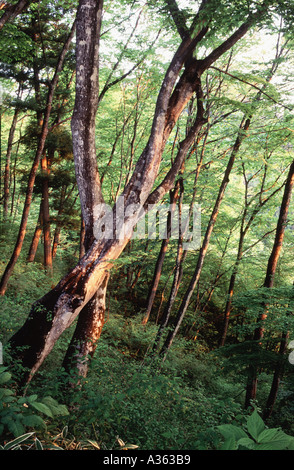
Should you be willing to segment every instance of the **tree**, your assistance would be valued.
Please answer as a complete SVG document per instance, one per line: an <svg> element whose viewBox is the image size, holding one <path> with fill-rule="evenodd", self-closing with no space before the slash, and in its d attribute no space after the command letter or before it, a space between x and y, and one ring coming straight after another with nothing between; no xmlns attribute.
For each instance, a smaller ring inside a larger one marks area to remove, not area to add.
<svg viewBox="0 0 294 470"><path fill-rule="evenodd" d="M93 125L97 106L98 55L99 51L98 42L102 4L93 0L80 0L77 15L77 38L76 47L77 65L76 86L78 91L72 125L76 173L86 231L85 242L88 250L79 262L57 285L41 299L34 304L25 324L11 339L10 344L13 352L18 355L28 372L22 379L26 382L30 381L45 359L64 330L69 327L102 287L115 259L119 257L131 238L135 226L147 211L149 205L158 203L172 187L186 155L196 136L207 120L204 115L203 99L201 76L213 63L232 48L258 21L267 19L269 2L259 4L248 11L248 5L243 5L242 18L245 18L240 25L240 9L234 17L232 7L226 17L225 30L234 25L235 30L205 57L201 59L195 58L195 51L209 32L214 34L219 26L220 17L216 13L217 4L213 1L203 0L189 27L186 24L185 17L179 10L175 2L167 2L167 6L179 33L181 41L165 73L158 95L148 142L136 164L134 172L122 192L122 197L115 205L110 214L106 214L101 195L99 177L93 145ZM187 135L180 143L177 155L162 181L156 182L166 142L183 111L195 93L197 97L197 115ZM105 234L88 245L86 239L90 241L90 230L93 224L100 234ZM114 227L114 236L110 239L106 232L112 222ZM88 131L81 120L82 115L90 126ZM120 213L120 204L123 199L125 212ZM82 56L86 47L90 53L86 56ZM246 120L239 130L246 129ZM90 103L86 110L82 103ZM81 122L81 128L77 128L77 122ZM98 210L92 212L94 205ZM82 28L86 21L87 28ZM38 337L33 333L38 330Z"/></svg>
<svg viewBox="0 0 294 470"><path fill-rule="evenodd" d="M2 29L5 24L9 21L11 21L19 14L25 9L27 8L32 1L33 0L19 0L17 4L13 5L7 3L7 2L3 1L1 2L0 9L4 10L4 14L1 16L0 21L0 30Z"/></svg>
<svg viewBox="0 0 294 470"><path fill-rule="evenodd" d="M40 112L39 114L39 118L41 125L41 131L35 156L30 172L27 185L27 189L22 218L17 239L13 253L2 276L0 284L0 294L4 296L8 282L21 251L26 231L35 180L40 161L43 154L49 127L49 122L54 94L65 57L73 38L75 30L75 23L74 23L59 55L52 80L49 81L45 112L41 124Z"/></svg>
<svg viewBox="0 0 294 470"><path fill-rule="evenodd" d="M285 186L276 229L275 237L271 253L268 262L263 287L271 289L274 285L274 281L277 267L281 252L286 228L289 209L294 182L294 162L292 162L291 166L290 166ZM249 367L249 374L247 383L245 403L245 407L248 408L256 397L258 377L258 368L256 364L254 364ZM267 312L266 305L264 305L264 311L257 320L253 340L258 344L260 344L264 335L265 321L267 317ZM283 338L281 342L281 353L283 353L285 346L285 338ZM270 402L267 406L269 410L271 406ZM279 370L276 375L279 376Z"/></svg>

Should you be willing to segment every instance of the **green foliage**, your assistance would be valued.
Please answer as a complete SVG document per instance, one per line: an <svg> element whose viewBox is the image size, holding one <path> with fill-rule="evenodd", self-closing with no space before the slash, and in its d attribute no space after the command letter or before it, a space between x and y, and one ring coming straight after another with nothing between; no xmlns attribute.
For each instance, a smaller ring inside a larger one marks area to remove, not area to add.
<svg viewBox="0 0 294 470"><path fill-rule="evenodd" d="M255 409L254 411L247 419L246 427L243 428L232 424L225 424L217 427L217 428L224 438L225 440L220 450L260 450L258 451L267 450L294 450L294 437L288 435L279 428L267 428L261 417Z"/></svg>
<svg viewBox="0 0 294 470"><path fill-rule="evenodd" d="M28 429L35 429L41 431L46 430L46 419L49 418L53 419L60 416L68 416L68 409L63 405L58 404L52 397L47 396L40 400L36 394L28 396L17 396L12 388L12 376L6 367L0 367L0 433L2 436L9 435L19 438L9 445L12 447L16 447L24 440L31 436L34 433L30 433L23 436L23 433Z"/></svg>

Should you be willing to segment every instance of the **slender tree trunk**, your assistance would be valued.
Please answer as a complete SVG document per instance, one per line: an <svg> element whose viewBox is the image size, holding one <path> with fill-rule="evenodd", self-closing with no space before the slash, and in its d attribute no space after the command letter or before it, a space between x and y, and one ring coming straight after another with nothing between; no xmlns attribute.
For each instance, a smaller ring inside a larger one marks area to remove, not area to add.
<svg viewBox="0 0 294 470"><path fill-rule="evenodd" d="M18 154L20 141L18 141L17 148L15 155L13 168L12 173L12 178L13 182L11 198L10 217L12 217L14 209L14 205L16 188L16 170Z"/></svg>
<svg viewBox="0 0 294 470"><path fill-rule="evenodd" d="M270 392L268 398L265 409L263 413L263 418L265 421L270 418L275 404L278 391L283 372L284 360L284 355L287 349L287 343L289 336L289 332L285 332L287 333L283 333L280 344L279 353L279 358L278 358L274 374Z"/></svg>
<svg viewBox="0 0 294 470"><path fill-rule="evenodd" d="M174 302L179 288L181 275L182 262L183 250L183 237L182 228L180 224L180 229L175 266L173 280L171 289L168 301L164 308L162 316L160 320L160 325L152 348L153 352L157 351L159 347L160 341L164 330L168 324L172 308ZM182 201L183 197L183 183L180 188L179 205L179 221L180 223Z"/></svg>
<svg viewBox="0 0 294 470"><path fill-rule="evenodd" d="M29 251L28 255L27 262L33 262L35 259L36 254L39 242L43 229L43 210L42 206L43 202L41 200L39 215L37 223L32 240Z"/></svg>
<svg viewBox="0 0 294 470"><path fill-rule="evenodd" d="M281 253L285 230L287 223L288 214L294 181L294 160L290 167L287 179L285 186L277 225L275 238L270 257L268 261L267 269L263 287L272 288L274 284L274 279L279 258ZM247 384L245 402L245 406L247 409L256 397L258 377L258 366L255 364L249 366L249 374ZM263 339L264 333L264 323L267 317L267 309L264 305L264 311L257 320L257 326L255 330L253 339L255 342L259 342Z"/></svg>
<svg viewBox="0 0 294 470"><path fill-rule="evenodd" d="M0 21L0 32L3 27L8 21L12 21L15 17L28 7L31 2L32 4L32 0L19 0L17 4L13 5L7 3L7 7L5 13L1 16Z"/></svg>
<svg viewBox="0 0 294 470"><path fill-rule="evenodd" d="M209 244L211 235L219 212L222 200L223 200L226 188L229 182L229 177L233 167L237 154L248 129L250 124L250 119L246 119L244 118L240 126L237 138L234 145L231 156L228 162L227 166L219 191L210 219L203 241L198 257L197 265L189 285L184 296L177 315L174 324L165 341L159 354L163 356L163 360L165 360L167 353L170 348L179 329L190 302L193 293L199 280L202 269Z"/></svg>
<svg viewBox="0 0 294 470"><path fill-rule="evenodd" d="M4 174L4 192L3 213L3 217L5 221L8 216L8 210L10 187L9 189L10 173L10 164L14 137L16 128L17 121L20 110L16 108L14 114L12 122L9 133L7 149L6 156L6 160Z"/></svg>
<svg viewBox="0 0 294 470"><path fill-rule="evenodd" d="M42 216L43 224L43 232L44 254L44 266L48 274L52 274L52 257L51 244L50 221L49 193L49 173L50 171L47 156L45 152L41 160L41 167L43 176L42 183L42 208L43 212Z"/></svg>
<svg viewBox="0 0 294 470"><path fill-rule="evenodd" d="M153 305L155 297L158 287L162 271L163 265L169 242L171 234L172 224L172 220L175 210L176 203L179 196L180 180L178 180L173 191L170 192L170 210L167 217L167 237L162 242L159 254L157 260L152 281L149 291L148 298L147 308L143 319L141 324L145 324L148 322L149 318Z"/></svg>
<svg viewBox="0 0 294 470"><path fill-rule="evenodd" d="M66 197L66 186L62 186L61 192L58 211L57 216L57 220L54 235L52 247L52 258L53 260L56 256L57 250L59 244L61 229L62 223L60 219L64 209L64 205Z"/></svg>
<svg viewBox="0 0 294 470"><path fill-rule="evenodd" d="M224 317L224 321L222 334L219 346L221 347L224 346L226 340L229 322L231 311L232 306L232 302L234 291L236 279L239 267L243 254L244 232L241 227L238 249L237 257L234 265L230 280L228 292L228 296L225 308Z"/></svg>
<svg viewBox="0 0 294 470"><path fill-rule="evenodd" d="M182 233L182 226L181 231L178 241L177 254L176 260L173 280L171 289L167 304L164 309L159 328L153 346L153 351L158 350L161 338L164 330L168 324L174 303L176 299L182 278L183 274L183 268L185 259L187 255L187 250L183 250L183 239L184 233ZM210 125L208 125L205 135L205 138L201 153L200 160L197 165L194 181L194 189L188 219L190 220L192 213L196 195L197 185L199 175L202 167L204 155L204 151L209 132ZM182 200L180 200L179 206L181 209ZM182 192L181 199L182 199L183 194Z"/></svg>
<svg viewBox="0 0 294 470"><path fill-rule="evenodd" d="M34 161L29 176L26 195L22 217L17 239L13 253L7 265L0 282L0 295L4 295L6 291L8 282L20 254L23 244L25 236L32 198L34 185L37 171L39 166L40 160L44 150L46 138L48 133L48 125L51 112L52 104L54 93L58 80L59 74L62 68L65 57L71 43L75 30L75 24L74 24L60 55L58 61L54 76L50 84L48 93L45 113L42 128Z"/></svg>

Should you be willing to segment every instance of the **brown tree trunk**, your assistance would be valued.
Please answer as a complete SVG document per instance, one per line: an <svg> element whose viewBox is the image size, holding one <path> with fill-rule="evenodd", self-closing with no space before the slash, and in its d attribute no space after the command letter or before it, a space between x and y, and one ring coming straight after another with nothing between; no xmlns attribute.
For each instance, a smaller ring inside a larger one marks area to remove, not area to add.
<svg viewBox="0 0 294 470"><path fill-rule="evenodd" d="M60 220L61 215L63 212L66 193L66 186L62 186L61 192L58 211L56 225L54 233L52 248L52 258L53 260L56 256L57 250L59 244L61 228L62 224Z"/></svg>
<svg viewBox="0 0 294 470"><path fill-rule="evenodd" d="M226 340L229 322L232 306L232 302L234 291L236 279L239 267L243 254L244 233L241 227L237 256L230 279L227 302L226 303L224 315L224 320L222 334L219 346L221 347L224 346Z"/></svg>
<svg viewBox="0 0 294 470"><path fill-rule="evenodd" d="M270 257L268 261L267 270L263 287L268 288L272 288L274 284L274 279L278 262L282 248L285 230L287 223L288 214L294 181L294 160L290 167L287 179L285 186L277 225L275 238ZM258 377L258 366L255 364L249 366L249 374L247 384L245 402L245 406L247 409L256 397ZM257 320L257 326L255 330L253 340L256 342L260 342L264 335L264 323L267 317L267 309L265 304L264 311Z"/></svg>
<svg viewBox="0 0 294 470"><path fill-rule="evenodd" d="M48 125L51 112L52 104L54 93L58 80L59 74L62 68L65 57L71 43L75 30L75 24L74 24L68 38L64 45L61 53L59 57L54 76L50 84L47 99L46 107L41 133L38 144L38 146L34 160L29 176L26 195L22 217L17 239L13 253L7 265L0 282L0 295L4 295L6 291L8 282L21 251L26 232L27 224L32 198L35 180L41 157L43 153L46 139L48 132Z"/></svg>
<svg viewBox="0 0 294 470"><path fill-rule="evenodd" d="M4 192L3 213L3 217L5 221L8 216L9 194L10 190L9 186L10 176L10 164L12 151L13 143L17 121L20 110L16 108L14 114L12 122L9 133L7 149L6 156L5 168L4 173Z"/></svg>
<svg viewBox="0 0 294 470"><path fill-rule="evenodd" d="M43 229L43 215L42 202L41 200L39 215L37 223L32 240L29 251L28 255L27 262L33 262L35 259L36 254L39 242Z"/></svg>
<svg viewBox="0 0 294 470"><path fill-rule="evenodd" d="M41 160L42 177L42 207L43 215L42 213L43 227L43 232L44 254L44 266L48 274L52 274L52 257L51 244L50 221L49 193L49 173L50 171L47 156L45 152Z"/></svg>
<svg viewBox="0 0 294 470"><path fill-rule="evenodd" d="M159 254L157 260L152 281L149 291L148 298L147 308L144 316L141 324L145 324L148 322L149 318L153 305L155 297L158 287L160 279L164 261L168 246L171 234L172 224L172 220L175 210L176 203L179 196L180 180L178 180L173 191L170 192L170 210L167 217L167 230L166 228L167 237L162 242Z"/></svg>
<svg viewBox="0 0 294 470"><path fill-rule="evenodd" d="M1 16L0 21L0 31L7 22L12 20L25 9L29 6L30 3L32 3L32 0L19 0L17 4L13 5L13 6L7 2L7 7L5 13Z"/></svg>
<svg viewBox="0 0 294 470"><path fill-rule="evenodd" d="M96 225L101 217L104 202L101 187L96 158L95 135L95 121L99 100L99 45L103 4L103 0L80 0L77 15L77 40L79 44L76 51L77 69L75 106L71 124L73 139L73 147L77 182L81 201L83 238L81 236L81 254L87 252L91 247L95 239L94 233ZM69 372L74 367L79 376L86 377L89 365L89 360L94 354L104 324L105 300L109 275L106 271L104 276L93 295L80 311L76 327L71 341L66 353L63 363L65 370ZM86 41L83 39L86 31Z"/></svg>
<svg viewBox="0 0 294 470"><path fill-rule="evenodd" d="M272 413L275 403L278 392L279 386L282 376L283 372L284 360L284 355L287 349L287 343L289 336L289 332L285 332L287 333L283 333L280 344L279 353L279 358L278 358L273 378L271 388L263 415L263 419L265 420L269 419Z"/></svg>

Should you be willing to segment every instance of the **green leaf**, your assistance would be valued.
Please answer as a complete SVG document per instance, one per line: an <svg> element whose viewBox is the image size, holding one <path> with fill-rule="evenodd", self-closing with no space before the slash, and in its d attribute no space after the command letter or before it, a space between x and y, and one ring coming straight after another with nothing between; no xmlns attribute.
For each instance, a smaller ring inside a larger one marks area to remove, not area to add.
<svg viewBox="0 0 294 470"><path fill-rule="evenodd" d="M35 415L28 415L24 416L23 421L23 423L24 425L29 427L34 428L46 429L46 425L43 419L39 416L34 414Z"/></svg>
<svg viewBox="0 0 294 470"><path fill-rule="evenodd" d="M238 447L244 447L248 449L252 450L256 449L256 444L253 440L248 437L241 438L237 443Z"/></svg>
<svg viewBox="0 0 294 470"><path fill-rule="evenodd" d="M8 372L2 372L0 375L0 383L1 385L8 382L11 378L12 377L10 373Z"/></svg>
<svg viewBox="0 0 294 470"><path fill-rule="evenodd" d="M42 403L49 407L51 411L53 416L65 416L69 415L69 413L67 407L64 405L60 404L55 400L52 397L48 396L49 397L45 397L42 399Z"/></svg>
<svg viewBox="0 0 294 470"><path fill-rule="evenodd" d="M8 442L4 447L4 450L8 450L19 445L31 437L34 433L32 431L31 433L27 433L22 435L18 437L12 441Z"/></svg>
<svg viewBox="0 0 294 470"><path fill-rule="evenodd" d="M248 437L246 433L241 428L231 424L225 424L217 427L217 428L221 434L222 434L225 439L235 438L236 441L244 437L244 438Z"/></svg>
<svg viewBox="0 0 294 470"><path fill-rule="evenodd" d="M222 445L220 450L235 450L237 449L237 445L236 441L234 437L231 437L225 441L223 445Z"/></svg>
<svg viewBox="0 0 294 470"><path fill-rule="evenodd" d="M248 419L247 422L248 431L251 436L257 441L258 441L258 437L263 430L265 429L265 425L262 419L258 414L256 409Z"/></svg>
<svg viewBox="0 0 294 470"><path fill-rule="evenodd" d="M293 436L289 436L282 431L278 429L266 429L260 434L259 438L259 442L258 449L261 450L283 450L287 448L294 440Z"/></svg>
<svg viewBox="0 0 294 470"><path fill-rule="evenodd" d="M24 433L25 429L21 422L17 419L15 420L9 420L9 423L8 421L7 426L9 430L14 436L19 437Z"/></svg>
<svg viewBox="0 0 294 470"><path fill-rule="evenodd" d="M38 411L42 413L51 418L53 418L53 416L52 412L48 406L43 403L37 402L33 402L29 404Z"/></svg>
<svg viewBox="0 0 294 470"><path fill-rule="evenodd" d="M36 450L44 450L42 443L38 440L38 438L35 439L35 444Z"/></svg>

